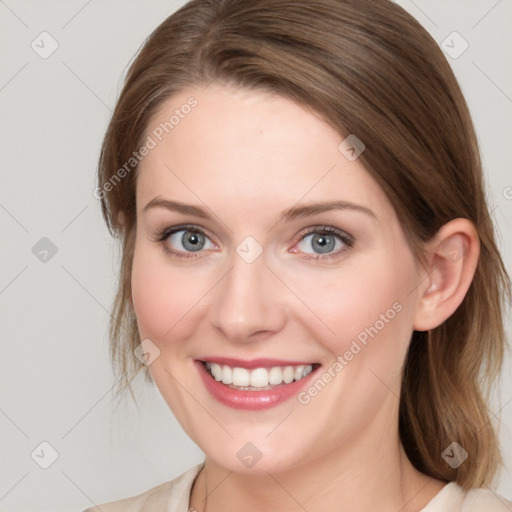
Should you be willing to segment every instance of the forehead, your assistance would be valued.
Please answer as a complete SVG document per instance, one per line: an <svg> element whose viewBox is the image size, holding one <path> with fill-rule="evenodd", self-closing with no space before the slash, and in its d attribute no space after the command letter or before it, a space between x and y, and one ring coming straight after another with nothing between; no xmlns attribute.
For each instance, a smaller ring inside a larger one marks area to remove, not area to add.
<svg viewBox="0 0 512 512"><path fill-rule="evenodd" d="M356 201L384 214L389 205L381 189L358 160L350 161L338 147L344 138L315 113L285 97L264 92L210 84L205 90L191 86L166 101L149 123L146 136L152 139L154 146L140 163L137 184L137 201L139 209L156 196L187 201L197 204L201 201L210 207L229 209L231 205L237 214L260 215L262 205L271 210L280 210L298 202L337 200Z"/></svg>

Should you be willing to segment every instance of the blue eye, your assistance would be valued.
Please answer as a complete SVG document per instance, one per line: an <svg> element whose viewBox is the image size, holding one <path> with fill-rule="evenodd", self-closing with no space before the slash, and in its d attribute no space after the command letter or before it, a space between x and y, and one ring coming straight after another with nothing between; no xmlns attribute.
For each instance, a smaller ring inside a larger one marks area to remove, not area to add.
<svg viewBox="0 0 512 512"><path fill-rule="evenodd" d="M330 234L320 233L316 233L305 236L300 242L305 243L308 238L311 238L309 242L308 242L315 252L321 254L329 253L335 249L338 241L338 249L340 248L339 246L343 244L338 237L334 236Z"/></svg>
<svg viewBox="0 0 512 512"><path fill-rule="evenodd" d="M180 242L183 247L187 250L192 251L198 251L204 248L206 240L205 235L201 233L187 230L181 230L169 236L169 240L173 245L177 242Z"/></svg>
<svg viewBox="0 0 512 512"><path fill-rule="evenodd" d="M307 234L302 237L298 245L303 244L300 251L313 256L306 256L306 260L325 260L336 256L352 247L354 243L353 237L347 233L329 226L311 229ZM313 248L313 252L309 252L305 249L309 248Z"/></svg>
<svg viewBox="0 0 512 512"><path fill-rule="evenodd" d="M300 238L297 246L301 246L299 251L291 249L292 253L303 252L305 260L327 260L335 257L351 248L355 242L352 236L336 228L328 226L312 228ZM203 249L211 249L216 247L202 229L194 225L183 225L166 228L158 234L155 241L163 244L164 250L175 258L190 259L197 258ZM308 252L308 248L313 248L312 252Z"/></svg>
<svg viewBox="0 0 512 512"><path fill-rule="evenodd" d="M169 242L169 244L164 244L164 249L168 252L180 258L194 258L195 256L191 254L187 254L187 252L198 252L204 249L212 248L214 246L204 232L196 226L178 226L180 227L169 228L165 229L159 236L157 241L162 242ZM168 246L177 247L177 250L169 248ZM208 241L211 245L210 247L206 246Z"/></svg>

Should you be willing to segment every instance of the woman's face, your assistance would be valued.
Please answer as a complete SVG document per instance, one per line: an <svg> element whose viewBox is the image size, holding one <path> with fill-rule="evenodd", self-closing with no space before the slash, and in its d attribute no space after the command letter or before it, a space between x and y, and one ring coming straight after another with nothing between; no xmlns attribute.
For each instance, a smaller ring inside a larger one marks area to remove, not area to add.
<svg viewBox="0 0 512 512"><path fill-rule="evenodd" d="M132 300L143 345L150 354L149 369L160 392L188 434L213 461L234 472L280 471L334 453L348 454L374 449L385 439L396 438L401 368L413 329L422 276L390 203L346 141L320 119L290 100L267 93L211 85L205 89L189 88L166 102L151 122L146 135L147 153L140 164L137 186L137 232L132 274ZM158 242L159 235L166 230L168 236Z"/></svg>

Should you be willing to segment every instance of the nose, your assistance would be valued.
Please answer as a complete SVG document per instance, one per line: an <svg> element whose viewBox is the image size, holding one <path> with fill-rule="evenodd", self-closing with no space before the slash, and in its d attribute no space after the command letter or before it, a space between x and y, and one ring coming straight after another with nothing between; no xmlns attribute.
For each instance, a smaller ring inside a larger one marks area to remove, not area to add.
<svg viewBox="0 0 512 512"><path fill-rule="evenodd" d="M231 268L214 289L210 310L211 323L227 339L239 342L252 342L258 339L268 337L280 331L285 325L288 311L285 290L273 272L268 268L264 253L251 263L246 261L235 252L231 260Z"/></svg>

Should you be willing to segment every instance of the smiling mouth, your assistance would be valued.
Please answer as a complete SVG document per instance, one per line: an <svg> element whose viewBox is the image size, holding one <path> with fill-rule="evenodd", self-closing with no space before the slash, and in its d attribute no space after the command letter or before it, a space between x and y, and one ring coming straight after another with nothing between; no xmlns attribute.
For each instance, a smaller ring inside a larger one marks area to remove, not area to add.
<svg viewBox="0 0 512 512"><path fill-rule="evenodd" d="M314 363L315 364L264 367L249 369L204 361L201 361L207 372L212 378L230 388L242 391L261 391L271 389L277 386L287 385L301 380L321 365Z"/></svg>

